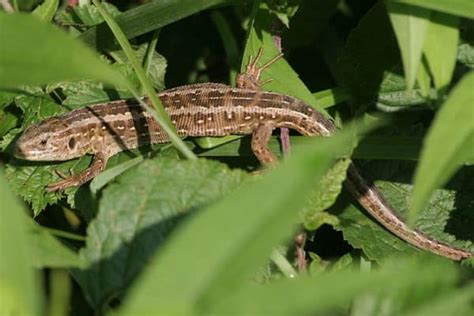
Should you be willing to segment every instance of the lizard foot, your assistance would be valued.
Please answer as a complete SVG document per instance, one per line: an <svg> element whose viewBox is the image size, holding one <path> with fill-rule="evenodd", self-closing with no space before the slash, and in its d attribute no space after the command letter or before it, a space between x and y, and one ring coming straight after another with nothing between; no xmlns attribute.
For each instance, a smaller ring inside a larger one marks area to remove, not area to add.
<svg viewBox="0 0 474 316"><path fill-rule="evenodd" d="M251 55L245 72L237 75L236 82L238 88L244 88L256 90L260 90L261 86L271 81L271 78L260 82L260 77L262 72L267 68L274 63L283 56L283 52L278 54L261 66L257 66L257 64L260 60L263 54L263 48L260 48L255 59Z"/></svg>
<svg viewBox="0 0 474 316"><path fill-rule="evenodd" d="M77 186L83 183L82 179L77 175L74 175L67 177L62 180L48 185L47 187L47 191L50 192L54 192L66 189L67 188Z"/></svg>

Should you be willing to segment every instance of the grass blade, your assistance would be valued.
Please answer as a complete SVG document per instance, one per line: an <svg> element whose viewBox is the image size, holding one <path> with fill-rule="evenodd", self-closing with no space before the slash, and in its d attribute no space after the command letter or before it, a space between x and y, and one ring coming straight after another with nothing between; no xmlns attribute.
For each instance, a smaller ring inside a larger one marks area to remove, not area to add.
<svg viewBox="0 0 474 316"><path fill-rule="evenodd" d="M161 0L159 1L153 1L147 4L141 5L122 14L117 20L117 22L127 38L132 38L157 29L206 9L212 6L229 4L235 1L230 0ZM111 33L105 22L83 33L80 37L86 43L101 50L113 47L115 44Z"/></svg>
<svg viewBox="0 0 474 316"><path fill-rule="evenodd" d="M401 53L406 80L407 90L411 90L414 86L419 65L421 60L426 31L429 19L429 11L421 8L409 6L389 1L387 3L387 7L390 17L397 39Z"/></svg>
<svg viewBox="0 0 474 316"><path fill-rule="evenodd" d="M458 26L459 22L459 18L449 15L437 12L432 12L423 50L434 80L434 84L439 91L445 91L450 83L455 68L458 45L459 37L459 31Z"/></svg>
<svg viewBox="0 0 474 316"><path fill-rule="evenodd" d="M0 210L0 251L1 255L0 266L0 295L1 299L0 310L0 315L41 315L42 302L38 276L32 266L31 267L27 233L25 228L27 224L24 217L24 211L12 193L9 189L9 185L5 179L3 169L0 168L0 199L2 203Z"/></svg>
<svg viewBox="0 0 474 316"><path fill-rule="evenodd" d="M53 19L55 13L58 8L59 2L59 0L45 0L42 4L35 8L35 9L32 14L40 18L42 21L49 22Z"/></svg>
<svg viewBox="0 0 474 316"><path fill-rule="evenodd" d="M474 1L470 0L392 0L400 3L404 3L416 6L434 10L439 11L446 13L468 18L474 18Z"/></svg>
<svg viewBox="0 0 474 316"><path fill-rule="evenodd" d="M138 76L144 90L149 97L151 102L156 110L156 112L148 106L144 107L149 110L155 119L160 125L168 136L170 140L173 144L183 155L189 159L197 159L193 152L188 148L176 133L176 130L155 91L152 84L148 78L138 59L136 57L125 35L121 30L119 26L112 17L102 6L98 0L93 0L93 2L112 31Z"/></svg>

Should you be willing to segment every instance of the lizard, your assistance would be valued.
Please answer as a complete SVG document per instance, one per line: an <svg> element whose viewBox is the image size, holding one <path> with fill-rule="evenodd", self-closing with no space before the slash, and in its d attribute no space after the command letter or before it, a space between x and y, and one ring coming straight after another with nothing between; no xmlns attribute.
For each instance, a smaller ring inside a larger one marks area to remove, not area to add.
<svg viewBox="0 0 474 316"><path fill-rule="evenodd" d="M158 94L180 137L224 136L234 134L251 134L251 149L263 166L275 164L278 158L270 151L267 144L275 128L286 127L295 130L304 136L330 136L338 130L332 120L299 99L287 95L261 90L262 85L269 81L260 81L261 72L284 55L279 54L260 66L257 66L264 50L260 49L255 58L250 58L246 71L237 75L235 87L214 83L192 84L165 90ZM84 184L104 170L109 158L119 152L150 144L169 142L168 137L160 126L140 103L126 100L119 100L89 106L71 111L59 116L48 118L27 128L17 141L14 151L16 158L35 161L61 161L81 157L87 154L95 155L88 169L47 186L49 191L57 191ZM367 212L389 231L414 246L454 260L461 260L473 256L469 251L454 248L409 227L389 204L373 183L364 179L352 161L348 168L345 185Z"/></svg>

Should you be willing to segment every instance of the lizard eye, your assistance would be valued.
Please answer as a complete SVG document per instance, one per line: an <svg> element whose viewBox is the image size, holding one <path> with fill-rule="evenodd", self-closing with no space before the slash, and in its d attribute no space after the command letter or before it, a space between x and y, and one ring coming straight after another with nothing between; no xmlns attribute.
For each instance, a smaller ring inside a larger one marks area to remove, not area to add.
<svg viewBox="0 0 474 316"><path fill-rule="evenodd" d="M47 143L47 139L44 139L40 141L40 145L43 146L45 146Z"/></svg>
<svg viewBox="0 0 474 316"><path fill-rule="evenodd" d="M68 146L70 149L74 149L76 142L75 143L75 138L73 137L71 137L68 142Z"/></svg>

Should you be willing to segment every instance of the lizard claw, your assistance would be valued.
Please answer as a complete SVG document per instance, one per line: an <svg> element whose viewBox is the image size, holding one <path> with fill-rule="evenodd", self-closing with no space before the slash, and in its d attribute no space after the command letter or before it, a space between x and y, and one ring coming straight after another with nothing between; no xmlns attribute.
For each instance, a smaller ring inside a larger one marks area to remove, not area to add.
<svg viewBox="0 0 474 316"><path fill-rule="evenodd" d="M261 87L262 86L271 82L272 81L274 80L271 78L270 78L262 81L260 81L260 83Z"/></svg>
<svg viewBox="0 0 474 316"><path fill-rule="evenodd" d="M55 168L54 172L56 175L63 179L65 179L69 177L61 171L60 171L56 169Z"/></svg>

